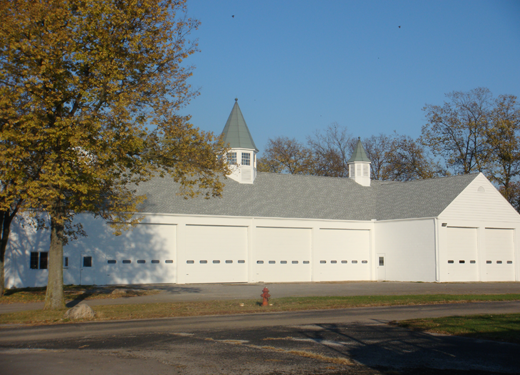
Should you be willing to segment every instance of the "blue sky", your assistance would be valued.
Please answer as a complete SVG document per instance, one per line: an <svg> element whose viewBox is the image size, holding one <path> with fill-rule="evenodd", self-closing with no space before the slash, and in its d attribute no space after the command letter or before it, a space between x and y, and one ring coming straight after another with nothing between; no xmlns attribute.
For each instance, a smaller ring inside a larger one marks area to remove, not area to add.
<svg viewBox="0 0 520 375"><path fill-rule="evenodd" d="M192 122L201 129L221 133L236 97L258 148L264 150L269 137L286 136L303 141L317 130L324 129L333 122L347 127L352 135L363 137L396 131L414 137L418 137L425 121L422 109L425 104L443 104L445 92L468 91L477 87L488 87L494 95L509 94L520 96L520 1L482 1L478 0L440 1L358 1L256 0L188 0L188 15L201 20L201 26L191 37L198 40L200 52L190 57L188 62L197 66L189 83L201 92L182 112L192 115Z"/></svg>

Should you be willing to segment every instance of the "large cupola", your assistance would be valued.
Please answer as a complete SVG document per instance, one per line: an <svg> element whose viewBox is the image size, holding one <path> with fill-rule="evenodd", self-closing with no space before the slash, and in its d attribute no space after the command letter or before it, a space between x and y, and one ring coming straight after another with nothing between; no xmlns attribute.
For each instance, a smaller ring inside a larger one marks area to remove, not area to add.
<svg viewBox="0 0 520 375"><path fill-rule="evenodd" d="M349 178L354 179L355 182L363 186L370 186L371 177L370 176L370 166L371 162L366 153L359 138L351 158L347 163L349 167Z"/></svg>
<svg viewBox="0 0 520 375"><path fill-rule="evenodd" d="M257 172L256 165L256 155L258 151L256 147L238 104L238 99L235 99L234 105L224 128L223 133L225 143L229 145L230 149L227 155L227 160L230 165L232 172L228 177L240 183L247 183L252 184L256 177Z"/></svg>

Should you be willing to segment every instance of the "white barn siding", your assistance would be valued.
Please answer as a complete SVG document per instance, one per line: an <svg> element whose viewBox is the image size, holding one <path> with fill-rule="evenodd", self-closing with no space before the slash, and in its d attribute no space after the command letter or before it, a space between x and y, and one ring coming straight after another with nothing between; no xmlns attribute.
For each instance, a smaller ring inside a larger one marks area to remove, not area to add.
<svg viewBox="0 0 520 375"><path fill-rule="evenodd" d="M439 281L506 281L519 281L520 269L519 265L520 249L519 233L520 229L520 216L516 211L481 173L461 193L438 217L439 264L438 271ZM461 254L457 251L464 251L457 243L466 243L463 233L475 232L474 256L476 263L476 270L469 279L465 275L467 269L462 266L467 263L457 263L465 259L454 259ZM506 273L498 275L496 270L497 266L496 261L501 259L495 259L499 254L505 256L504 252L509 254L503 269ZM490 229L502 230L507 238L497 238ZM455 261L459 266L460 273L456 275ZM495 267L490 267L487 261L492 260ZM509 248L504 250L500 243Z"/></svg>
<svg viewBox="0 0 520 375"><path fill-rule="evenodd" d="M30 221L24 220L20 215L12 221L8 245L6 250L4 267L6 288L21 287L46 286L49 272L45 269L30 269L30 252L46 252L49 248L49 233L46 231L37 231L30 225ZM63 276L66 280L66 275Z"/></svg>
<svg viewBox="0 0 520 375"><path fill-rule="evenodd" d="M385 279L391 281L420 281L431 282L436 281L435 270L436 263L435 236L435 219L416 219L414 220L404 220L398 221L376 222L375 227L375 243L378 254L384 254L385 262Z"/></svg>
<svg viewBox="0 0 520 375"><path fill-rule="evenodd" d="M439 216L439 220L448 220L448 225L452 225L452 220L462 221L503 222L520 223L520 216L516 210L511 206L499 192L483 174L479 174L443 212Z"/></svg>

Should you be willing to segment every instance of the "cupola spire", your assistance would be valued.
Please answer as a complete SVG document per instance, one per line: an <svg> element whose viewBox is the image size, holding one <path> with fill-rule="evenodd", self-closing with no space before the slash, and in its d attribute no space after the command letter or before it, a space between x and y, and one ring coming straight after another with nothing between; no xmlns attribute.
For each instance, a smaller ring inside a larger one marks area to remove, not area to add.
<svg viewBox="0 0 520 375"><path fill-rule="evenodd" d="M238 104L238 98L235 98L235 102L227 121L223 131L224 142L231 148L227 155L227 160L230 165L232 172L228 177L241 183L247 183L252 184L256 177L257 172L256 167L256 154L258 151Z"/></svg>
<svg viewBox="0 0 520 375"><path fill-rule="evenodd" d="M363 186L370 186L371 177L370 174L370 166L371 162L366 153L361 142L359 137L354 151L351 157L347 163L349 167L349 178L354 179L355 182Z"/></svg>

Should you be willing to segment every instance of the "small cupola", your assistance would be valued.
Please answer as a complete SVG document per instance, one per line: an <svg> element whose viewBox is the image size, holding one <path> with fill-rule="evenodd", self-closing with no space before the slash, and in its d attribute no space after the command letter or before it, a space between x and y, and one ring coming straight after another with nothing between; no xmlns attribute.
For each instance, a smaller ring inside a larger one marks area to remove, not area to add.
<svg viewBox="0 0 520 375"><path fill-rule="evenodd" d="M258 150L255 145L251 135L238 104L238 99L235 99L235 103L230 114L223 131L224 142L229 145L230 149L227 155L227 160L230 165L232 172L228 177L240 183L252 184L256 178L257 170L256 166L257 162L256 157Z"/></svg>
<svg viewBox="0 0 520 375"><path fill-rule="evenodd" d="M354 180L357 183L363 186L370 186L371 177L370 174L370 166L371 162L366 153L359 138L351 158L347 163L349 167L349 178Z"/></svg>

